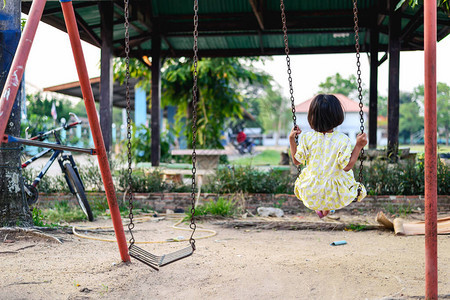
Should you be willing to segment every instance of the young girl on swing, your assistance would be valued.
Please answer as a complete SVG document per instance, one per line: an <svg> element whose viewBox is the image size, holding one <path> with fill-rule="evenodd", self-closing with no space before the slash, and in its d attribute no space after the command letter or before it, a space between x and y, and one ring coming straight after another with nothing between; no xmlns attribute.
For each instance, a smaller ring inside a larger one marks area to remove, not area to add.
<svg viewBox="0 0 450 300"><path fill-rule="evenodd" d="M365 186L355 180L352 168L358 159L360 151L367 143L366 133L357 135L355 148L351 145L349 136L334 130L338 126L344 121L344 113L340 101L333 95L318 94L311 102L308 113L308 122L314 131L302 133L298 126L294 127L289 136L290 148L294 165L304 164L305 166L295 183L295 195L309 208L316 211L319 217L323 218L332 210L343 208L355 200L360 201L366 196ZM295 140L299 136L298 147Z"/></svg>

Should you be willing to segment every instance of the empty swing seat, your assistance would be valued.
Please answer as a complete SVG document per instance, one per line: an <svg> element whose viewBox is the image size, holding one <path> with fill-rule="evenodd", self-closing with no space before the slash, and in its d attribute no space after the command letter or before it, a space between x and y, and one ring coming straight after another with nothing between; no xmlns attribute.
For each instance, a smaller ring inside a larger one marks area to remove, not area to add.
<svg viewBox="0 0 450 300"><path fill-rule="evenodd" d="M129 248L129 255L134 258L146 264L154 269L158 271L160 267L164 266L176 261L187 257L193 254L194 250L192 246L189 246L171 253L165 255L159 256L150 253L132 243Z"/></svg>

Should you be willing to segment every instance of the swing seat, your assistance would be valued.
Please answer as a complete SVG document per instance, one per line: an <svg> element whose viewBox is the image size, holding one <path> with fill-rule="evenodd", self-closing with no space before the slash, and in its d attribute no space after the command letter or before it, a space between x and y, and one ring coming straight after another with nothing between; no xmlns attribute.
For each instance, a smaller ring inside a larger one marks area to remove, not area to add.
<svg viewBox="0 0 450 300"><path fill-rule="evenodd" d="M133 244L129 248L129 255L134 258L146 264L159 272L159 267L161 267L187 257L193 254L194 250L192 246L187 247L165 255L159 256L152 254Z"/></svg>

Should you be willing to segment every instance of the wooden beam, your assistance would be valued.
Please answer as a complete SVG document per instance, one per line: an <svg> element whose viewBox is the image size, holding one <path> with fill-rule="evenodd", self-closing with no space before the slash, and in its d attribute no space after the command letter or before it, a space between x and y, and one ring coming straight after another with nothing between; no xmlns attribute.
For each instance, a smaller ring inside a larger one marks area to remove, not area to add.
<svg viewBox="0 0 450 300"><path fill-rule="evenodd" d="M378 55L379 35L375 25L370 32L370 80L369 103L369 148L374 149L377 147L377 132L378 98Z"/></svg>
<svg viewBox="0 0 450 300"><path fill-rule="evenodd" d="M260 56L262 55L261 51L258 47L254 49L242 48L240 49L227 49L199 50L199 56L204 57L227 57ZM338 46L325 48L323 47L290 47L290 54L324 54L347 53L354 53L355 51L354 45L349 45L347 46ZM160 54L164 57L187 57L192 56L192 49L176 49L176 56L172 56L169 50L162 50ZM280 47L275 48L264 48L264 56L277 55L284 55L284 48ZM133 49L130 53L132 57L139 57L145 55L149 55L150 50L139 50ZM380 45L379 51L387 51L387 45ZM118 53L118 56L123 56L125 53Z"/></svg>
<svg viewBox="0 0 450 300"><path fill-rule="evenodd" d="M102 26L101 27L101 72L100 95L100 124L102 131L106 152L110 153L112 142L112 118L113 96L113 49L113 4L110 2L98 2Z"/></svg>
<svg viewBox="0 0 450 300"><path fill-rule="evenodd" d="M398 146L399 124L399 84L400 48L401 20L400 11L395 11L395 7L397 2L396 0L390 0L389 35L389 76L388 99L388 138L387 153L391 160L396 161L398 157Z"/></svg>
<svg viewBox="0 0 450 300"><path fill-rule="evenodd" d="M162 35L162 38L168 47L171 54L171 55L175 57L176 55L175 49L173 47L170 42L167 38L166 36Z"/></svg>
<svg viewBox="0 0 450 300"><path fill-rule="evenodd" d="M288 21L287 28L301 28L305 29L312 28L353 28L353 19L351 14L347 10L345 13L337 11L335 15L334 12L318 12L305 13L290 12L291 17ZM259 27L258 23L255 19L252 13L228 14L209 14L206 16L202 15L202 24L201 31L231 31L254 30ZM155 17L154 22L159 24L160 31L165 34L172 33L190 32L190 24L192 16L183 16L178 16L174 19L168 16L163 16ZM278 12L265 12L264 26L265 30L280 30L280 17ZM370 17L370 13L366 11L360 11L360 28L370 27L370 23L366 19ZM315 13L320 16L316 18L311 18ZM175 22L170 20L177 20Z"/></svg>
<svg viewBox="0 0 450 300"><path fill-rule="evenodd" d="M258 0L249 0L249 2L252 8L252 10L258 22L260 30L264 30L265 29L264 26L263 16L262 9L262 3Z"/></svg>
<svg viewBox="0 0 450 300"><path fill-rule="evenodd" d="M75 13L76 19L78 24L90 38L92 43L96 45L97 47L101 48L102 44L101 40L92 30L89 26L79 14L75 11Z"/></svg>
<svg viewBox="0 0 450 300"><path fill-rule="evenodd" d="M400 38L403 41L408 40L421 25L423 25L423 14L424 10L422 5L413 17L412 17L410 21L405 27L401 33Z"/></svg>
<svg viewBox="0 0 450 300"><path fill-rule="evenodd" d="M160 122L161 92L161 36L155 34L152 38L152 66L151 70L152 74L151 85L151 97L152 101L151 106L151 160L152 166L159 166L160 162L161 153L160 152L160 132L161 126Z"/></svg>
<svg viewBox="0 0 450 300"><path fill-rule="evenodd" d="M388 58L388 52L386 52L383 56L378 62L378 67L384 63Z"/></svg>

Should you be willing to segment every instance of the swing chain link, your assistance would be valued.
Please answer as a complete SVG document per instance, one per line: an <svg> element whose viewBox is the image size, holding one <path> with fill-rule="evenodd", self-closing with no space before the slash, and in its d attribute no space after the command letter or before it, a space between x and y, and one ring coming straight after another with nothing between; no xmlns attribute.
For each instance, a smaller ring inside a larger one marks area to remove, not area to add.
<svg viewBox="0 0 450 300"><path fill-rule="evenodd" d="M289 85L290 97L291 105L291 109L293 116L293 122L294 128L296 125L296 120L294 99L293 84L291 74L292 73L290 63L289 50L288 41L287 30L286 19L284 1L280 0L281 17L283 26L282 28L284 35L283 40L284 38L285 51L286 57L287 69ZM296 137L296 141L298 145L298 137Z"/></svg>
<svg viewBox="0 0 450 300"><path fill-rule="evenodd" d="M290 63L289 50L286 19L284 1L280 0L281 17L282 21L283 38L285 47L286 60L289 85L290 98L293 123L293 127L296 128L297 126L296 121L295 106L293 86L292 78L291 73L292 73ZM298 141L299 137L300 136L296 135L295 138L296 145L298 145ZM298 174L299 176L301 172L301 168L299 164L297 168L298 170Z"/></svg>
<svg viewBox="0 0 450 300"><path fill-rule="evenodd" d="M136 242L133 235L132 230L135 226L133 222L133 205L132 182L132 164L131 141L132 134L131 125L131 109L130 90L130 86L129 82L130 78L129 61L130 60L129 55L130 51L129 40L129 0L124 0L125 37L125 51L126 59L125 57L126 67L126 96L127 128L127 148L128 168L127 175L128 184L126 193L129 205L129 222L128 227L131 237L129 241L131 246Z"/></svg>
<svg viewBox="0 0 450 300"><path fill-rule="evenodd" d="M358 15L357 0L353 0L354 27L355 37L355 46L357 62L357 72L358 94L359 104L360 112L359 110L360 118L360 129L361 133L364 133L364 118L363 105L362 98L363 100L362 91L361 69L360 56L359 31L358 20ZM362 172L363 168L364 152L364 148L362 148L360 155L359 178L360 184L363 180ZM360 188L358 188L358 195L359 197Z"/></svg>
<svg viewBox="0 0 450 300"><path fill-rule="evenodd" d="M191 211L190 209L191 216L190 223L190 227L192 231L189 241L194 251L196 249L195 244L195 240L193 237L196 229L195 218L194 220L195 210L195 201L196 179L196 144L197 124L196 126L197 118L198 83L198 69L197 71L198 63L198 0L194 0L194 29L193 33L194 41L193 50L194 54L193 59L193 64L194 68L193 75L193 87L192 91L193 95L192 106L193 106L192 117L192 175L191 200Z"/></svg>

